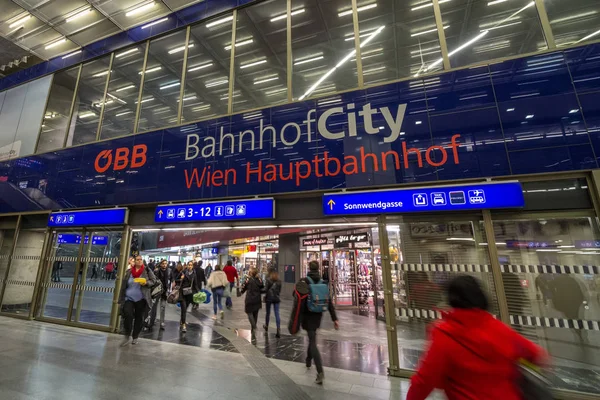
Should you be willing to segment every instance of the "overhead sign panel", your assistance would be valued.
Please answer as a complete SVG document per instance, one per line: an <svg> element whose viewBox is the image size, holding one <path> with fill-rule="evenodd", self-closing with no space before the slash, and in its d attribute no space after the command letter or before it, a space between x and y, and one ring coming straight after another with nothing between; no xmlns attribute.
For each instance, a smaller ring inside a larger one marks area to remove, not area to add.
<svg viewBox="0 0 600 400"><path fill-rule="evenodd" d="M237 200L214 202L170 205L165 205L157 206L155 213L155 222L160 223L204 222L211 221L232 221L262 219L275 219L275 202L273 198L263 199Z"/></svg>
<svg viewBox="0 0 600 400"><path fill-rule="evenodd" d="M517 182L504 182L500 183L489 183L455 186L447 186L412 189L404 189L346 193L327 194L323 196L323 210L325 215L349 215L374 214L425 212L458 211L504 208L519 208L525 205L521 184Z"/></svg>
<svg viewBox="0 0 600 400"><path fill-rule="evenodd" d="M77 245L81 243L81 235L71 234L59 234L57 238L57 244L77 244ZM108 236L92 236L92 245L104 246L108 245ZM86 235L84 239L84 244L89 244L89 236Z"/></svg>
<svg viewBox="0 0 600 400"><path fill-rule="evenodd" d="M112 209L90 210L83 211L61 212L54 212L49 215L48 224L49 227L78 227L89 226L112 225L121 225L126 223L127 212L127 208L114 208Z"/></svg>

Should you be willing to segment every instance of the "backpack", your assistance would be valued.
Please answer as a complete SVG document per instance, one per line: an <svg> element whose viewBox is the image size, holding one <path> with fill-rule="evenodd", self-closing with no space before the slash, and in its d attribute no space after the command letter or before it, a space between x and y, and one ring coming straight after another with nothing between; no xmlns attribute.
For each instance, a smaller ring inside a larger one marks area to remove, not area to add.
<svg viewBox="0 0 600 400"><path fill-rule="evenodd" d="M329 287L323 280L319 280L316 284L310 277L306 277L309 283L309 294L307 300L307 307L310 312L317 313L322 313L328 310L330 300Z"/></svg>

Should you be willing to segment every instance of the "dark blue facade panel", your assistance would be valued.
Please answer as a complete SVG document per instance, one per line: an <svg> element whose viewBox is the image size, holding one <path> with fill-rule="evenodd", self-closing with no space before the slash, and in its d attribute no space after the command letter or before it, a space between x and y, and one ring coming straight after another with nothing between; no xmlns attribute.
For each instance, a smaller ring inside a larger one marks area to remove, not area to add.
<svg viewBox="0 0 600 400"><path fill-rule="evenodd" d="M155 202L202 200L304 191L378 187L409 183L436 182L458 179L578 170L598 168L600 149L600 55L596 46L516 60L340 94L323 99L306 101L88 145L0 163L0 212L108 206Z"/></svg>

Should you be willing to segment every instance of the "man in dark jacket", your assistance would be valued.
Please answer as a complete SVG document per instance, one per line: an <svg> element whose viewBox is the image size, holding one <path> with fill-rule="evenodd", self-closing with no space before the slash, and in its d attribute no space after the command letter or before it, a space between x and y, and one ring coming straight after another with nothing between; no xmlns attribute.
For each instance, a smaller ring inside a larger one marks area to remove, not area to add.
<svg viewBox="0 0 600 400"><path fill-rule="evenodd" d="M162 286L162 293L160 298L154 301L151 313L149 327L150 328L154 325L159 304L160 302L160 316L159 320L160 326L160 330L165 330L165 313L167 301L168 292L170 280L170 272L168 266L167 261L163 259L160 263L159 267L155 271L156 280L161 282Z"/></svg>
<svg viewBox="0 0 600 400"><path fill-rule="evenodd" d="M203 287L206 287L207 280L206 277L204 270L202 266L203 263L201 259L200 261L194 263L194 270L196 275L197 285L198 291L202 290ZM199 305L194 303L192 307L193 311L194 310L198 309Z"/></svg>
<svg viewBox="0 0 600 400"><path fill-rule="evenodd" d="M321 325L323 313L316 313L309 311L306 300L302 306L302 327L307 333L309 341L308 349L308 353L306 361L306 367L309 368L312 366L312 361L314 361L317 371L316 384L322 384L324 379L324 373L321 356L317 344L317 339L316 334ZM308 276L317 284L322 278L319 269L319 263L312 260L309 264L309 269ZM296 290L300 295L309 294L310 283L307 278L302 278L296 285ZM330 301L328 305L328 310L336 330L339 330L339 324L333 303Z"/></svg>

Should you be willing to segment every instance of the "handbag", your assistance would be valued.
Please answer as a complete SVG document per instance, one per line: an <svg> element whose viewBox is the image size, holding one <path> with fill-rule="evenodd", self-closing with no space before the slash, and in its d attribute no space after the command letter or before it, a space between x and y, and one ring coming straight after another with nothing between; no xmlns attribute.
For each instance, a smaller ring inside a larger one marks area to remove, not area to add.
<svg viewBox="0 0 600 400"><path fill-rule="evenodd" d="M529 362L523 359L519 361L520 378L518 384L524 399L531 400L551 400L555 398L550 391L552 384L542 373L540 368Z"/></svg>
<svg viewBox="0 0 600 400"><path fill-rule="evenodd" d="M179 286L175 286L174 288L168 296L167 298L167 302L170 304L175 304L179 302L180 298L180 288Z"/></svg>
<svg viewBox="0 0 600 400"><path fill-rule="evenodd" d="M230 298L231 296L231 292L230 285L228 284L224 286L223 293L222 297L225 298Z"/></svg>
<svg viewBox="0 0 600 400"><path fill-rule="evenodd" d="M193 291L191 287L185 287L187 288L183 288L182 291L183 296L193 295Z"/></svg>
<svg viewBox="0 0 600 400"><path fill-rule="evenodd" d="M162 295L163 290L162 283L160 280L157 280L157 284L154 285L151 290L151 298L154 300L158 298Z"/></svg>

